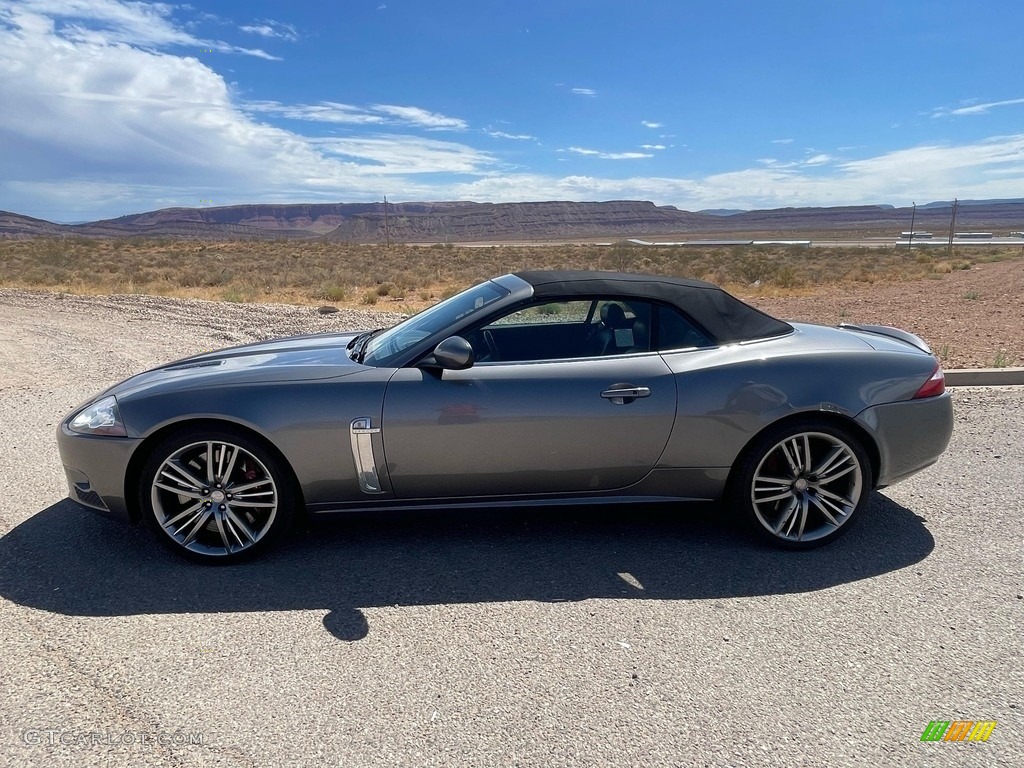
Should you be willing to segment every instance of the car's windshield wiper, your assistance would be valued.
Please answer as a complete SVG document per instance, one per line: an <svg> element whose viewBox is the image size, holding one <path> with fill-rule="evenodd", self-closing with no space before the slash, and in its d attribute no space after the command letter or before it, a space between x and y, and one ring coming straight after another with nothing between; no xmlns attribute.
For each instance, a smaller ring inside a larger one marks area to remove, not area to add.
<svg viewBox="0 0 1024 768"><path fill-rule="evenodd" d="M362 363L366 348L370 339L384 330L382 327L374 330L362 333L349 342L346 349L356 349L350 357L358 363Z"/></svg>
<svg viewBox="0 0 1024 768"><path fill-rule="evenodd" d="M363 340L362 339L373 331L366 331L358 334L351 339L348 343L346 347L347 350L350 350Z"/></svg>

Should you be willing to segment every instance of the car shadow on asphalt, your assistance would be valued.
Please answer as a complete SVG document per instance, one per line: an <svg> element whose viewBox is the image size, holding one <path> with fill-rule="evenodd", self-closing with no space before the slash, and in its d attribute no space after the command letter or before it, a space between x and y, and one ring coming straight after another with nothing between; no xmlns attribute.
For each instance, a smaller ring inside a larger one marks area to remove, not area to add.
<svg viewBox="0 0 1024 768"><path fill-rule="evenodd" d="M45 508L0 539L0 595L20 605L68 615L97 616L325 609L324 627L340 640L359 640L369 632L363 607L518 601L577 601L591 598L681 600L747 597L819 590L908 567L928 557L935 543L918 514L875 492L859 523L843 538L819 550L786 552L753 541L715 505L533 508L360 515L308 526L267 556L251 563L222 567L191 564L162 549L145 526L127 526L100 518L65 500Z"/></svg>

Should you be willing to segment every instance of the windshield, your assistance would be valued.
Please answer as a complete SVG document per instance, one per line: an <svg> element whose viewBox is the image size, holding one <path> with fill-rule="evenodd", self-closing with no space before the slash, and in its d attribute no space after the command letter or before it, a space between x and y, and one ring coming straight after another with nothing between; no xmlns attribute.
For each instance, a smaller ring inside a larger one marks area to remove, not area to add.
<svg viewBox="0 0 1024 768"><path fill-rule="evenodd" d="M403 352L419 342L450 327L509 294L509 291L492 282L487 282L468 289L416 315L389 329L369 338L362 355L362 362L367 365L385 366Z"/></svg>

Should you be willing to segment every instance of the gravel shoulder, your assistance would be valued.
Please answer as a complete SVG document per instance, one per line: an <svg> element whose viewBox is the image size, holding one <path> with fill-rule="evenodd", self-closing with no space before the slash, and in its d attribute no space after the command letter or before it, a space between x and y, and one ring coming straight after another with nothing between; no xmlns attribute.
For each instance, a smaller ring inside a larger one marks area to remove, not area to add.
<svg viewBox="0 0 1024 768"><path fill-rule="evenodd" d="M0 343L8 353L8 364L0 368L0 385L36 385L43 372L38 367L44 347L63 355L69 370L88 369L109 379L111 383L141 370L201 351L292 335L369 329L392 325L405 317L399 313L349 309L321 315L316 308L277 304L246 304L136 295L85 296L16 290L0 290Z"/></svg>

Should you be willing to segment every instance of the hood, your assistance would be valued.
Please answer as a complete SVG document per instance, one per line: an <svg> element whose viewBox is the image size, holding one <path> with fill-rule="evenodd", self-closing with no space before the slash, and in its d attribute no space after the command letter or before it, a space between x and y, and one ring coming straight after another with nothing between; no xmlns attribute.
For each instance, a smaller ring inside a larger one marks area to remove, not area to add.
<svg viewBox="0 0 1024 768"><path fill-rule="evenodd" d="M346 346L356 333L338 334L330 333L273 340L207 352L178 360L136 375L108 389L103 395L112 394L122 397L159 387L168 390L198 387L270 382L314 380L346 376L365 368L348 357Z"/></svg>

